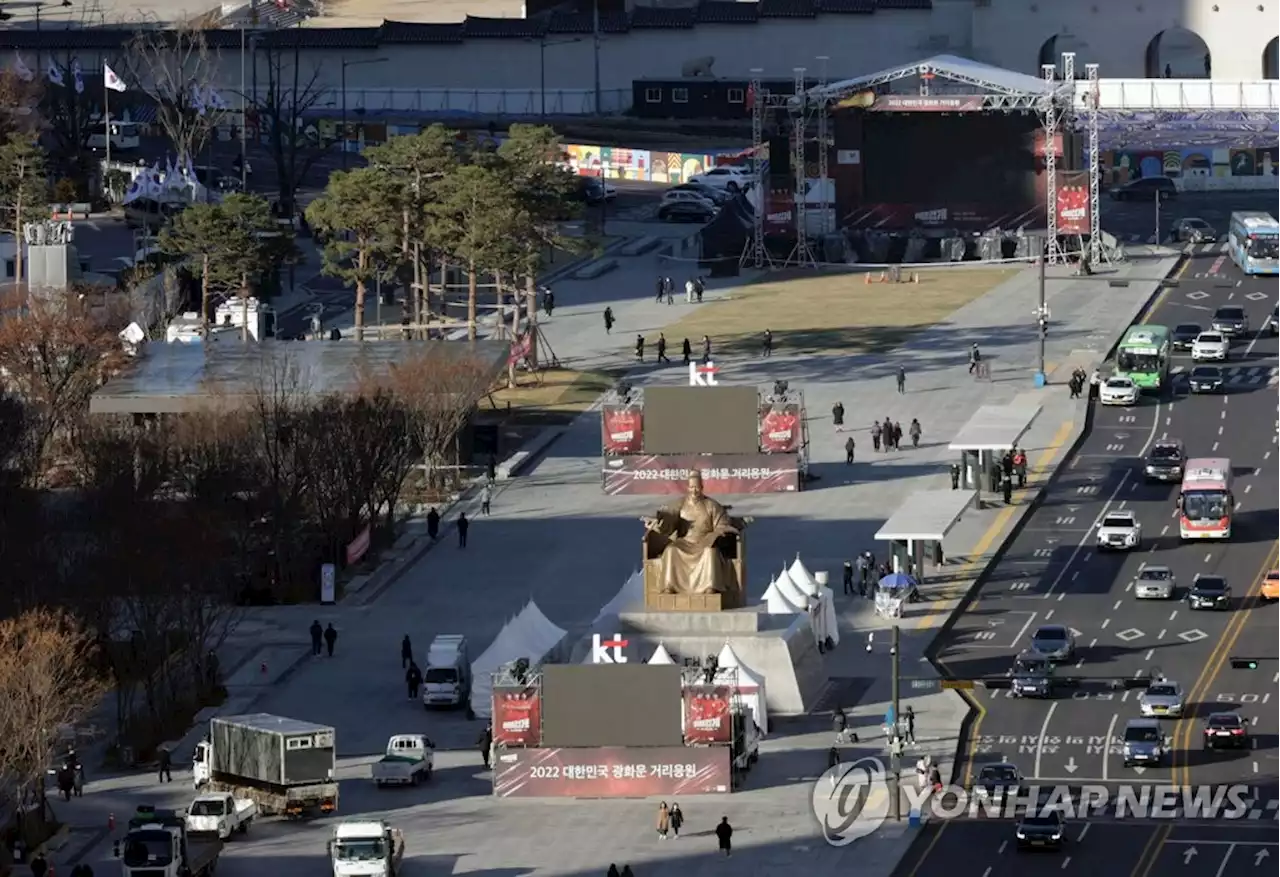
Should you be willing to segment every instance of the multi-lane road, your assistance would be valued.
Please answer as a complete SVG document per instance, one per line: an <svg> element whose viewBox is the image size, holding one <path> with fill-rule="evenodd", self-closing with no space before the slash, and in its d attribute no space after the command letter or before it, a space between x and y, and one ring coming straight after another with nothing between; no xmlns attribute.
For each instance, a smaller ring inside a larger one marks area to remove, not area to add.
<svg viewBox="0 0 1280 877"><path fill-rule="evenodd" d="M1082 679L1079 687L1049 700L1015 699L1005 690L975 690L980 710L959 775L971 779L985 762L1009 761L1034 784L1247 785L1250 812L1220 829L1203 822L1094 819L1070 827L1078 842L1050 863L1029 865L1011 851L1012 826L1007 822L961 820L929 827L898 874L907 877L992 877L1009 869L1097 870L1141 876L1174 861L1180 874L1222 877L1253 872L1254 862L1276 868L1277 740L1277 608L1256 599L1262 575L1276 564L1277 508L1276 339L1260 330L1277 297L1277 279L1244 276L1216 245L1197 246L1182 270L1183 283L1164 292L1145 317L1150 324L1207 323L1213 309L1226 302L1246 307L1253 331L1233 346L1229 389L1221 395L1188 395L1184 378L1174 377L1172 392L1130 408L1097 408L1089 433L1051 482L1043 499L938 650L949 674L962 679L1004 674L1041 624L1062 624L1075 630L1080 648L1076 661L1059 672ZM1228 456L1233 464L1237 505L1233 537L1225 543L1181 543L1176 514L1177 485L1146 483L1140 465L1150 443L1162 438L1182 439L1190 456ZM1139 715L1138 691L1113 691L1108 680L1163 674L1181 683L1188 694L1188 717L1166 725L1175 751L1166 767L1144 770L1123 767L1120 751L1124 722ZM1224 612L1190 611L1182 600L1137 602L1130 586L1142 563L1167 564L1184 587L1200 572L1224 575L1233 589L1231 608ZM1238 753L1206 753L1199 737L1207 713L1234 710L1248 721L1253 747ZM1143 544L1131 554L1105 554L1095 551L1096 523L1107 510L1132 509L1143 527ZM1232 669L1231 655L1261 658L1257 671ZM1173 366L1181 374L1191 363L1177 355Z"/></svg>

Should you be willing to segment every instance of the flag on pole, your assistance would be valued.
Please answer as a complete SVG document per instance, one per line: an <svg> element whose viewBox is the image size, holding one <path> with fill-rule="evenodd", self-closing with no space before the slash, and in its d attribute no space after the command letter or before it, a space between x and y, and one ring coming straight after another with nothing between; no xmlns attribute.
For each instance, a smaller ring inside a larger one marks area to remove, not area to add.
<svg viewBox="0 0 1280 877"><path fill-rule="evenodd" d="M72 60L72 71L75 90L78 95L84 93L84 84L82 70L78 59Z"/></svg>
<svg viewBox="0 0 1280 877"><path fill-rule="evenodd" d="M22 82L31 82L35 78L34 74L25 63L19 54L15 52L15 62L13 66L13 72Z"/></svg>
<svg viewBox="0 0 1280 877"><path fill-rule="evenodd" d="M63 72L51 59L47 68L46 75L49 82L58 86L64 86L65 82Z"/></svg>
<svg viewBox="0 0 1280 877"><path fill-rule="evenodd" d="M104 64L104 79L105 87L110 90L123 93L128 89L124 82L109 66Z"/></svg>

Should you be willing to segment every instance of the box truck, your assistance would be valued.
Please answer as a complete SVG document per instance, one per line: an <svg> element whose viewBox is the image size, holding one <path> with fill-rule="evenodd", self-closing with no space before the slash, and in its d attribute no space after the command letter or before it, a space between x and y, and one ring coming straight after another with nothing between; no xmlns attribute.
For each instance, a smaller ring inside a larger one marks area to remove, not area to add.
<svg viewBox="0 0 1280 877"><path fill-rule="evenodd" d="M336 756L334 728L267 714L252 714L211 719L209 738L197 745L193 761L193 778L196 788L208 792L222 792L253 801L262 815L305 816L332 812L337 810L339 791L335 775Z"/></svg>
<svg viewBox="0 0 1280 877"><path fill-rule="evenodd" d="M469 704L471 687L471 669L466 638L462 635L442 634L434 638L427 652L427 668L423 677L422 699L425 707L459 707Z"/></svg>

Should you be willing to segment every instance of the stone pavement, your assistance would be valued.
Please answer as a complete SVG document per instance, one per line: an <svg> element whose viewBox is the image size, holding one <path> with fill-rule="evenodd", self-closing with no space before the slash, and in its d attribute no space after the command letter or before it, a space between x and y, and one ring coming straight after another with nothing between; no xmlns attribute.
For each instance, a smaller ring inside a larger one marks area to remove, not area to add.
<svg viewBox="0 0 1280 877"><path fill-rule="evenodd" d="M497 491L492 518L475 518L468 549L459 549L450 534L366 605L254 610L255 623L276 625L280 643L305 648L310 619L333 620L340 633L336 658L304 659L281 686L264 685L252 708L335 725L343 759L379 753L390 734L422 730L447 747L470 748L480 727L453 714L427 713L405 696L398 657L399 638L408 631L421 652L435 633L465 633L477 655L524 602L533 597L551 620L571 631L584 630L638 563L638 515L653 511L654 497L605 497L599 489L599 420L586 414L571 426L531 471ZM948 441L975 408L1030 393L1036 346L1034 273L1028 270L915 338L908 349L884 357L834 356L805 361L781 348L768 363L745 359L718 361L728 381L766 383L779 376L806 390L817 485L799 494L733 498L736 512L757 517L749 544L750 593L757 598L772 574L799 553L810 569L837 572L842 561L872 544L872 535L906 492L944 484ZM442 753L439 776L424 790L373 794L364 783L344 783L342 814L382 813L405 829L411 851L430 850L422 865L426 873L601 874L611 861L632 863L638 877L651 874L778 873L802 855L815 876L851 869L887 875L913 836L903 823L844 849L829 848L817 834L810 810L811 779L824 769L831 717L822 715L777 722L746 791L727 798L681 801L690 818L686 838L659 846L653 839L654 802L498 802L488 798L472 752ZM631 258L600 282L559 281L559 308L544 328L561 359L583 364L627 362L635 332L653 333L684 307L652 304L653 277L682 268L653 255ZM839 598L843 644L828 658L829 704L850 705L861 742L846 754L883 754L883 739L876 737L888 698L887 633L878 633L872 655L863 650L866 632L883 628L863 599ZM1150 282L1117 289L1096 281L1051 283L1050 362L1099 361L1154 287ZM852 412L923 421L926 439L920 449L873 457L868 450L852 468L843 466L843 438L831 431L826 413L837 398ZM304 873L317 866L323 846L320 829L264 825L251 843L231 847L222 875L250 874L268 856L276 874ZM1083 422L1083 408L1059 386L1040 391L1046 409L1024 443L1033 459L1049 467ZM969 558L951 589L963 587L1001 540L1017 513L992 509L967 515L945 545L949 556ZM964 703L952 692L913 698L919 743L907 760L926 750L945 763L956 745ZM924 604L905 626L903 675L927 677L933 672L920 658L933 626L951 606L951 593ZM718 859L709 832L722 813L737 827L733 860ZM976 340L993 366L992 381L975 382L965 372L965 351ZM682 370L645 367L632 374L637 382L683 382ZM1129 276L1163 277L1173 260L1155 259L1121 268ZM605 336L599 314L609 304L620 322L613 337ZM899 361L908 364L908 392L898 396L892 380ZM850 279L851 296L866 288ZM709 299L728 286L716 281Z"/></svg>

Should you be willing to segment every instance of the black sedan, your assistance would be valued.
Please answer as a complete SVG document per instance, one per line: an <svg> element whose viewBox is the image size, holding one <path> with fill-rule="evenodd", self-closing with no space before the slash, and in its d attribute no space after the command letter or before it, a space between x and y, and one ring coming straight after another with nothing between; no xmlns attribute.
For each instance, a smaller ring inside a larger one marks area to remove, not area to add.
<svg viewBox="0 0 1280 877"><path fill-rule="evenodd" d="M1200 324L1185 323L1176 325L1173 329L1171 335L1172 347L1176 350L1191 350L1194 341L1204 330Z"/></svg>
<svg viewBox="0 0 1280 877"><path fill-rule="evenodd" d="M1192 393L1213 393L1222 391L1225 377L1222 369L1216 366L1196 365L1189 374L1189 386Z"/></svg>
<svg viewBox="0 0 1280 877"><path fill-rule="evenodd" d="M1250 748L1248 728L1242 717L1234 713L1221 712L1212 714L1208 717L1204 731L1204 748L1209 749L1246 749Z"/></svg>
<svg viewBox="0 0 1280 877"><path fill-rule="evenodd" d="M1023 816L1016 825L1015 835L1018 850L1040 849L1059 850L1065 841L1065 822L1061 813L1056 811L1050 811L1033 814L1029 813Z"/></svg>
<svg viewBox="0 0 1280 877"><path fill-rule="evenodd" d="M704 202L689 201L683 202L677 201L662 205L659 209L657 215L659 220L666 221L695 222L705 223L710 221L715 215L714 208Z"/></svg>
<svg viewBox="0 0 1280 877"><path fill-rule="evenodd" d="M1193 610L1225 610L1230 607L1231 591L1227 581L1222 576L1200 574L1195 577L1187 594L1188 607Z"/></svg>

